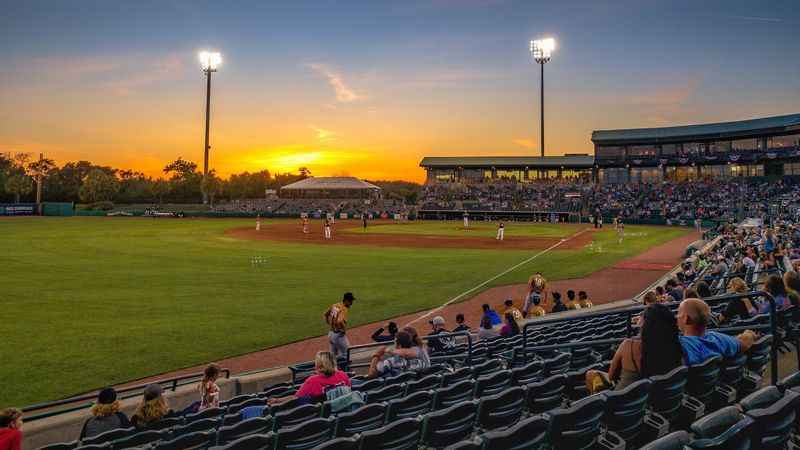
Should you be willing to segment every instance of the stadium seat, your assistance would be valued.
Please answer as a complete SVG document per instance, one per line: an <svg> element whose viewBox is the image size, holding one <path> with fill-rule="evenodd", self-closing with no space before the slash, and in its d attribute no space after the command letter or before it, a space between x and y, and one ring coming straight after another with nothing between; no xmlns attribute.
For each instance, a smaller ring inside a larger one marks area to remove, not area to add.
<svg viewBox="0 0 800 450"><path fill-rule="evenodd" d="M87 445L83 445L77 448L76 450L111 450L111 443L109 442L103 442L105 443L91 444Z"/></svg>
<svg viewBox="0 0 800 450"><path fill-rule="evenodd" d="M685 450L692 439L687 431L675 431L649 443L639 448L639 450Z"/></svg>
<svg viewBox="0 0 800 450"><path fill-rule="evenodd" d="M257 398L257 396L253 394L242 394L244 395L239 395L231 398L225 401L219 401L219 407L224 409L228 409L232 406L234 406L253 398Z"/></svg>
<svg viewBox="0 0 800 450"><path fill-rule="evenodd" d="M148 430L164 430L176 427L183 424L183 417L167 417L152 423L148 424L147 427Z"/></svg>
<svg viewBox="0 0 800 450"><path fill-rule="evenodd" d="M273 429L277 431L283 428L296 426L308 420L319 417L321 412L321 406L318 404L307 404L296 407L290 410L281 412L275 415Z"/></svg>
<svg viewBox="0 0 800 450"><path fill-rule="evenodd" d="M569 371L571 362L571 354L567 353L560 353L555 356L544 360L543 363L543 376L548 377L558 374L563 374Z"/></svg>
<svg viewBox="0 0 800 450"><path fill-rule="evenodd" d="M596 446L601 435L601 419L604 413L606 402L605 395L595 395L577 402L568 408L552 410L545 414L549 417L550 426L549 431L550 441L554 450L570 450L591 449Z"/></svg>
<svg viewBox="0 0 800 450"><path fill-rule="evenodd" d="M361 450L408 450L417 449L421 434L422 423L421 419L416 417L401 419L375 430L365 432L361 434Z"/></svg>
<svg viewBox="0 0 800 450"><path fill-rule="evenodd" d="M445 450L482 450L482 443L478 440L468 440L466 441L462 441L448 446L443 449Z"/></svg>
<svg viewBox="0 0 800 450"><path fill-rule="evenodd" d="M720 367L720 382L738 390L744 378L744 370L748 359L746 354L738 354L731 358L723 358Z"/></svg>
<svg viewBox="0 0 800 450"><path fill-rule="evenodd" d="M386 416L386 403L374 403L365 405L352 412L342 413L337 416L335 424L334 433L335 437L349 437L362 432L379 428L384 425L384 421Z"/></svg>
<svg viewBox="0 0 800 450"><path fill-rule="evenodd" d="M384 378L375 378L373 379L367 380L362 383L357 385L353 385L352 389L356 391L367 392L372 390L376 390L384 387L385 382Z"/></svg>
<svg viewBox="0 0 800 450"><path fill-rule="evenodd" d="M473 371L471 367L463 367L451 372L443 374L442 387L448 387L463 381L468 380L473 378Z"/></svg>
<svg viewBox="0 0 800 450"><path fill-rule="evenodd" d="M72 450L78 447L79 441L73 441L71 442L65 442L52 444L39 448L39 450Z"/></svg>
<svg viewBox="0 0 800 450"><path fill-rule="evenodd" d="M208 408L202 411L192 414L187 414L184 418L185 423L189 424L193 422L210 418L217 419L224 415L225 411L223 408L213 407L215 408Z"/></svg>
<svg viewBox="0 0 800 450"><path fill-rule="evenodd" d="M359 450L361 440L360 437L340 437L331 440L327 442L321 444L313 448L312 450Z"/></svg>
<svg viewBox="0 0 800 450"><path fill-rule="evenodd" d="M800 371L791 374L785 377L779 381L777 386L782 392L788 389L796 388L796 387L800 386Z"/></svg>
<svg viewBox="0 0 800 450"><path fill-rule="evenodd" d="M537 415L523 420L515 425L503 430L491 431L483 434L481 437L483 443L482 450L534 450L548 445L548 432L549 422L545 417Z"/></svg>
<svg viewBox="0 0 800 450"><path fill-rule="evenodd" d="M267 406L267 400L255 397L243 401L239 403L235 404L229 405L226 412L226 415L233 414L237 413L246 408L254 406Z"/></svg>
<svg viewBox="0 0 800 450"><path fill-rule="evenodd" d="M740 400L739 403L740 408L745 412L755 409L765 408L779 401L783 396L783 392L776 386L767 386L756 391Z"/></svg>
<svg viewBox="0 0 800 450"><path fill-rule="evenodd" d="M413 417L417 417L425 414L431 411L433 406L434 393L430 391L420 391L399 399L390 400L387 404L387 409L386 422L389 423L399 419Z"/></svg>
<svg viewBox="0 0 800 450"><path fill-rule="evenodd" d="M275 450L301 450L310 449L332 438L333 431L334 419L330 418L318 418L306 421L295 426L282 428L277 431Z"/></svg>
<svg viewBox="0 0 800 450"><path fill-rule="evenodd" d="M800 404L800 395L790 390L785 393L783 397L773 404L763 408L747 410L746 415L754 420L754 446L759 449L768 450L779 450L784 448L791 437L792 429L797 416L797 409Z"/></svg>
<svg viewBox="0 0 800 450"><path fill-rule="evenodd" d="M620 390L605 391L602 395L606 396L606 404L602 422L609 429L621 437L632 449L645 429L646 408L648 403L649 393L652 383L649 379L642 379ZM664 422L668 428L668 423Z"/></svg>
<svg viewBox="0 0 800 450"><path fill-rule="evenodd" d="M765 334L755 341L747 353L747 369L752 372L760 376L764 375L765 370L771 359L771 348L773 340L773 336L770 334Z"/></svg>
<svg viewBox="0 0 800 450"><path fill-rule="evenodd" d="M471 435L476 419L478 406L478 402L473 400L468 400L443 410L431 412L424 416L422 428L422 443L429 447L438 448L442 448L456 443L466 439Z"/></svg>
<svg viewBox="0 0 800 450"><path fill-rule="evenodd" d="M688 367L684 366L680 366L663 375L649 377L652 383L650 390L649 404L652 411L659 414L671 423L676 422L680 416L682 400L684 396L685 387L688 379ZM698 412L703 414L704 409Z"/></svg>
<svg viewBox="0 0 800 450"><path fill-rule="evenodd" d="M442 384L442 375L432 374L417 380L408 382L406 385L406 390L405 395L409 395L418 392L423 391L427 391L439 388Z"/></svg>
<svg viewBox="0 0 800 450"><path fill-rule="evenodd" d="M192 422L182 426L177 427L172 430L172 435L175 437L200 431L212 430L216 428L218 424L218 419L206 418L204 419L196 420Z"/></svg>
<svg viewBox="0 0 800 450"><path fill-rule="evenodd" d="M566 374L560 374L548 378L542 381L526 385L526 409L532 414L539 414L562 406L563 402L563 393L565 388L566 378Z"/></svg>
<svg viewBox="0 0 800 450"><path fill-rule="evenodd" d="M707 411L711 410L714 404L714 393L720 378L720 367L721 357L717 356L709 358L703 362L695 365L689 366L688 375L688 381L686 387L687 392L705 405Z"/></svg>
<svg viewBox="0 0 800 450"><path fill-rule="evenodd" d="M257 434L245 436L237 439L223 446L210 447L210 450L270 450L274 447L276 436L273 432L270 432L265 434Z"/></svg>
<svg viewBox="0 0 800 450"><path fill-rule="evenodd" d="M599 363L593 365L575 370L571 370L566 373L567 378L565 383L564 396L571 401L576 401L589 395L588 389L586 383L586 373L590 370L598 370L603 371L603 365Z"/></svg>
<svg viewBox="0 0 800 450"><path fill-rule="evenodd" d="M220 424L221 427L234 425L242 421L242 414L237 412L233 414L227 414L222 417ZM264 411L268 411L268 408Z"/></svg>
<svg viewBox="0 0 800 450"><path fill-rule="evenodd" d="M406 371L392 377L384 377L384 385L386 386L405 383L415 380L417 376L416 372L412 371Z"/></svg>
<svg viewBox="0 0 800 450"><path fill-rule="evenodd" d="M404 396L406 390L406 386L403 382L398 384L388 385L382 388L372 391L366 392L366 399L367 403L375 403L386 402L390 400L400 398Z"/></svg>
<svg viewBox="0 0 800 450"><path fill-rule="evenodd" d="M541 379L543 371L543 362L540 360L534 360L520 367L512 369L512 383L519 386L523 386L533 382L539 381Z"/></svg>
<svg viewBox="0 0 800 450"><path fill-rule="evenodd" d="M136 429L132 427L128 428L121 428L110 430L100 434L81 440L81 446L107 443L130 436L136 433Z"/></svg>
<svg viewBox="0 0 800 450"><path fill-rule="evenodd" d="M223 445L248 435L255 434L265 434L273 430L273 418L270 416L266 417L260 417L248 419L231 426L224 426L219 428L217 435L217 445Z"/></svg>
<svg viewBox="0 0 800 450"><path fill-rule="evenodd" d="M500 393L480 398L478 410L478 428L485 430L492 430L513 425L521 419L525 405L525 389L521 387L513 387Z"/></svg>
<svg viewBox="0 0 800 450"><path fill-rule="evenodd" d="M726 407L707 415L696 421L690 427L696 438L689 445L694 449L718 450L729 449L745 449L754 448L753 443L753 430L754 420L742 413L734 406Z"/></svg>
<svg viewBox="0 0 800 450"><path fill-rule="evenodd" d="M156 444L154 448L156 450L191 450L204 448L214 443L215 436L216 435L208 431L199 431L179 436L169 441L162 441Z"/></svg>
<svg viewBox="0 0 800 450"><path fill-rule="evenodd" d="M473 365L473 372L472 377L476 379L488 375L490 375L498 371L505 369L504 363L499 359L491 359L481 364Z"/></svg>
<svg viewBox="0 0 800 450"><path fill-rule="evenodd" d="M265 389L265 391L258 395L261 398L265 398L282 397L287 396L296 392L296 388L294 386L286 385L278 385Z"/></svg>
<svg viewBox="0 0 800 450"><path fill-rule="evenodd" d="M597 362L590 346L584 347L576 347L572 349L571 354L571 361L570 366L572 370L579 369L593 364Z"/></svg>
<svg viewBox="0 0 800 450"><path fill-rule="evenodd" d="M145 430L121 439L115 440L112 444L113 450L126 449L148 445L168 437L168 432L155 430Z"/></svg>
<svg viewBox="0 0 800 450"><path fill-rule="evenodd" d="M480 397L494 395L510 387L512 382L512 374L510 370L502 370L477 378L475 385L474 397Z"/></svg>
<svg viewBox="0 0 800 450"><path fill-rule="evenodd" d="M476 381L472 380L465 380L448 387L438 389L435 393L433 407L434 410L444 409L464 401L470 400L473 398Z"/></svg>

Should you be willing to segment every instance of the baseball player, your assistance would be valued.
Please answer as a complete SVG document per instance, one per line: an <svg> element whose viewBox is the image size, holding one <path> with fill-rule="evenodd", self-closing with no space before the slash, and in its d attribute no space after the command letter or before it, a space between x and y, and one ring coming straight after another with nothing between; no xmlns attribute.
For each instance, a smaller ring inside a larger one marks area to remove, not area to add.
<svg viewBox="0 0 800 450"><path fill-rule="evenodd" d="M366 230L367 228L367 224L368 218L366 212L362 213L361 217L363 225L363 229Z"/></svg>
<svg viewBox="0 0 800 450"><path fill-rule="evenodd" d="M529 280L528 284L529 290L528 296L527 296L523 306L523 316L527 317L531 309L534 305L534 299L536 299L538 304L546 304L547 300L547 280L542 276L541 272L536 272Z"/></svg>
<svg viewBox="0 0 800 450"><path fill-rule="evenodd" d="M503 241L504 239L504 223L501 221L498 226L496 237L496 240Z"/></svg>
<svg viewBox="0 0 800 450"><path fill-rule="evenodd" d="M256 226L256 231L260 231L261 227L261 218L260 214L257 215Z"/></svg>
<svg viewBox="0 0 800 450"><path fill-rule="evenodd" d="M309 221L307 217L303 217L302 220L302 229L304 234L308 234L309 232Z"/></svg>
<svg viewBox="0 0 800 450"><path fill-rule="evenodd" d="M469 216L468 212L464 211L463 216L463 225L465 229L469 227Z"/></svg>
<svg viewBox="0 0 800 450"><path fill-rule="evenodd" d="M624 235L624 228L625 228L624 224L620 218L619 219L618 217L616 226L618 237L618 242L620 245L623 241Z"/></svg>
<svg viewBox="0 0 800 450"><path fill-rule="evenodd" d="M346 335L347 320L349 308L353 305L355 298L351 292L348 292L343 295L342 301L331 306L324 314L324 318L330 329L328 334L330 346L330 350L335 356L346 355L349 346L349 342Z"/></svg>
<svg viewBox="0 0 800 450"><path fill-rule="evenodd" d="M326 218L324 222L324 237L327 241L328 240L332 238L331 227L331 222L330 220Z"/></svg>

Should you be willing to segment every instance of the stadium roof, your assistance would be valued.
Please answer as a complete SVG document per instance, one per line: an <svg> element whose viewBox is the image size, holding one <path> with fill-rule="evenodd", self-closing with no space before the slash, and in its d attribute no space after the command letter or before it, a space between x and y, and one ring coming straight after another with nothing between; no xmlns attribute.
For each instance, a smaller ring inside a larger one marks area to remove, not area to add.
<svg viewBox="0 0 800 450"><path fill-rule="evenodd" d="M380 190L380 187L353 177L310 177L282 187L281 190L304 190L308 189L323 190L329 190L346 189L350 190L357 189L363 189Z"/></svg>
<svg viewBox="0 0 800 450"><path fill-rule="evenodd" d="M498 157L424 157L420 163L420 167L470 167L477 168L500 167L518 167L545 168L558 168L562 166L571 168L592 167L594 161L594 157L590 155L566 155L564 156L528 157L521 156L517 157L496 156Z"/></svg>
<svg viewBox="0 0 800 450"><path fill-rule="evenodd" d="M672 142L684 142L692 140L702 140L741 137L748 137L785 132L800 131L800 114L787 115L730 122L656 128L623 129L617 130L598 130L592 132L592 141L598 144L618 144Z"/></svg>

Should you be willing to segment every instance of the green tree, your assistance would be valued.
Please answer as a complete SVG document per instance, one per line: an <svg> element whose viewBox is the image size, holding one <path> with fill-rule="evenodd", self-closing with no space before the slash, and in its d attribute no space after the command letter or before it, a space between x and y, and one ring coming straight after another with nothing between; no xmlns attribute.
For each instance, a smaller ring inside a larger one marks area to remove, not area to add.
<svg viewBox="0 0 800 450"><path fill-rule="evenodd" d="M99 169L94 169L89 172L84 180L79 192L80 198L84 203L92 203L100 201L111 201L120 188L120 184L116 177L105 172Z"/></svg>
<svg viewBox="0 0 800 450"><path fill-rule="evenodd" d="M299 175L301 180L302 179L309 178L311 175L311 170L304 166L298 169Z"/></svg>
<svg viewBox="0 0 800 450"><path fill-rule="evenodd" d="M202 192L204 192L208 199L210 208L213 208L214 200L216 196L222 192L222 181L218 178L212 169L202 180Z"/></svg>
<svg viewBox="0 0 800 450"><path fill-rule="evenodd" d="M163 170L165 174L171 175L169 180L170 186L170 199L181 202L194 201L201 197L202 191L202 181L203 175L197 172L197 164L193 162L184 160L180 156L177 160L167 165Z"/></svg>
<svg viewBox="0 0 800 450"><path fill-rule="evenodd" d="M15 203L19 203L21 196L30 194L33 189L33 181L30 177L23 173L17 173L7 178L5 184L5 190L10 194L14 195Z"/></svg>
<svg viewBox="0 0 800 450"><path fill-rule="evenodd" d="M170 193L170 184L165 180L159 178L151 183L150 189L152 194L153 198L157 199L159 204L163 204L163 198Z"/></svg>

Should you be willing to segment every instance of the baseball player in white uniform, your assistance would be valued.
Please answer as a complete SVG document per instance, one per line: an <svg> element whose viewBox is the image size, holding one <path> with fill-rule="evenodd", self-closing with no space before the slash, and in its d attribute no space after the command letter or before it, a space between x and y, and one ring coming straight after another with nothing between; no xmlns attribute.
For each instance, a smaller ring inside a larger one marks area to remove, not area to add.
<svg viewBox="0 0 800 450"><path fill-rule="evenodd" d="M496 240L503 241L504 239L504 223L501 221L498 226L496 237Z"/></svg>
<svg viewBox="0 0 800 450"><path fill-rule="evenodd" d="M469 214L465 211L464 210L463 217L463 224L464 228L469 228Z"/></svg>

